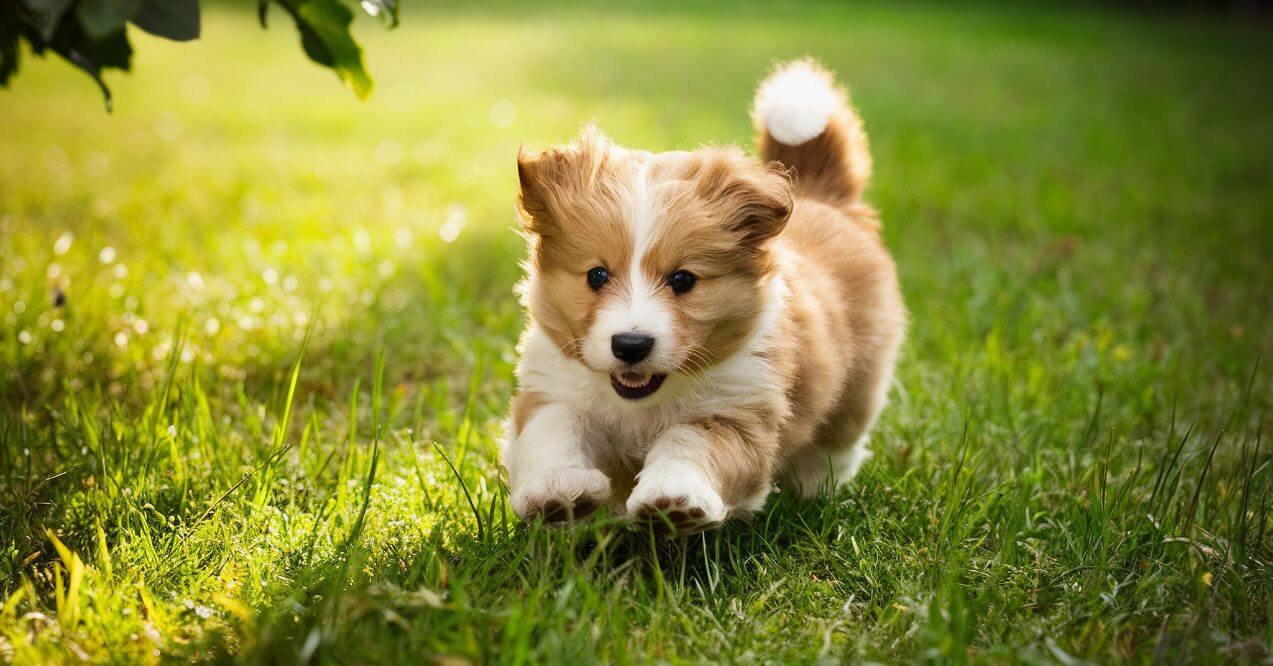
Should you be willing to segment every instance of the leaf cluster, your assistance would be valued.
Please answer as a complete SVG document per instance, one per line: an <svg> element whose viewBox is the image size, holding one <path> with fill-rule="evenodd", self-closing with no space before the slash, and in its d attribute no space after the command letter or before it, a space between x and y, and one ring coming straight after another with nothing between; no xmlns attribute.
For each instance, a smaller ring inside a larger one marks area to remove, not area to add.
<svg viewBox="0 0 1273 666"><path fill-rule="evenodd" d="M126 31L129 24L148 33L176 41L191 41L201 36L201 18L198 0L0 0L0 87L6 87L19 70L22 41L38 56L53 52L89 75L101 89L108 111L111 107L112 93L102 77L106 69L131 70L133 50ZM362 99L370 94L373 85L363 63L361 49L349 31L355 13L340 0L259 0L259 17L264 28L270 3L280 5L295 21L304 51L313 61L330 68ZM398 0L365 0L360 7L391 28L398 23Z"/></svg>

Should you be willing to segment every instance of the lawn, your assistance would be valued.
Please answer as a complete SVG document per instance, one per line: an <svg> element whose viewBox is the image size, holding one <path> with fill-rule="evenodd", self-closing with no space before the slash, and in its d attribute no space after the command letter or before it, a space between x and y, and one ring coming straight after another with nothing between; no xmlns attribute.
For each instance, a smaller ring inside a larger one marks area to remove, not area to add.
<svg viewBox="0 0 1273 666"><path fill-rule="evenodd" d="M733 6L728 13L670 3L636 11L587 6L448 8L409 2L400 29L357 25L378 90L364 103L304 57L282 12L262 31L250 6L207 7L202 40L183 46L134 34L136 72L111 76L116 111L106 114L93 83L61 62L29 58L0 105L0 662L210 660L416 663L431 660L598 662L696 661L1261 661L1273 645L1273 480L1268 421L1273 402L1273 80L1266 18L1045 8L840 6L773 2ZM756 518L681 542L652 539L608 517L565 531L519 524L508 508L496 450L523 317L513 294L523 250L513 211L516 150L566 140L594 119L617 141L658 150L751 141L747 109L753 86L775 58L816 54L848 81L870 131L877 173L867 197L881 209L913 321L871 460L851 488L805 503L777 493Z"/></svg>

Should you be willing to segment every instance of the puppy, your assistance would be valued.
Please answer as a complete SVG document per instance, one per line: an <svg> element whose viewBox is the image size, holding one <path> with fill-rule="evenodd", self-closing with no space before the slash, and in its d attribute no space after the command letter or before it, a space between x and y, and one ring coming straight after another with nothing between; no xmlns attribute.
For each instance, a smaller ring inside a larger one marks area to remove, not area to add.
<svg viewBox="0 0 1273 666"><path fill-rule="evenodd" d="M872 168L862 123L831 75L809 59L780 66L759 86L752 113L758 132L759 162L730 147L659 153L621 148L589 126L574 143L537 154L519 153L520 212L529 242L527 277L519 289L530 319L519 345L518 385L502 450L514 510L522 519L555 522L581 518L604 504L639 521L653 521L689 534L761 508L775 481L804 497L816 494L827 482L846 483L868 456L868 435L883 406L907 320L893 263L880 238L878 216L860 199Z"/></svg>

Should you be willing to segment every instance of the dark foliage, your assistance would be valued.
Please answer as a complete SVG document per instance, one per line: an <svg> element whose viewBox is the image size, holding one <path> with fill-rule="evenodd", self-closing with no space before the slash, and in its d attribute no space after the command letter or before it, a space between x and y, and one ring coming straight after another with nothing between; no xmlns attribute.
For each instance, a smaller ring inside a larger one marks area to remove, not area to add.
<svg viewBox="0 0 1273 666"><path fill-rule="evenodd" d="M101 88L108 111L111 104L111 93L102 76L105 69L131 70L132 49L126 30L129 24L151 34L176 41L187 41L199 38L201 26L198 0L0 0L0 86L6 86L19 69L20 42L26 41L34 53L41 56L50 50L88 74ZM361 50L348 30L355 14L340 0L259 0L259 10L262 26L266 24L267 11L271 2L284 8L296 23L304 51L314 61L332 69L363 99L371 92L372 82L363 65ZM379 18L389 27L397 26L398 18L398 0L373 0L361 4L368 13Z"/></svg>

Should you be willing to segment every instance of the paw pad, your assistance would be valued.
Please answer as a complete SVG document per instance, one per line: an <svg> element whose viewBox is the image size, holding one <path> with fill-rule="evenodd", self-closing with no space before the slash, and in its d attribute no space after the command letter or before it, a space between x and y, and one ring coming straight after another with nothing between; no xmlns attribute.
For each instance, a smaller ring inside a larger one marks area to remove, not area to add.
<svg viewBox="0 0 1273 666"><path fill-rule="evenodd" d="M690 502L686 496L664 497L655 499L637 509L633 517L637 523L650 527L659 532L672 532L682 535L694 534L715 526L721 521L709 518L707 510Z"/></svg>
<svg viewBox="0 0 1273 666"><path fill-rule="evenodd" d="M571 501L556 499L550 499L541 506L532 509L531 519L535 515L541 516L545 523L562 523L581 519L595 512L599 507L599 503L590 498L581 497Z"/></svg>
<svg viewBox="0 0 1273 666"><path fill-rule="evenodd" d="M609 479L601 472L594 470L569 468L539 475L528 479L513 491L511 499L512 507L519 517L528 522L538 519L550 524L559 524L581 519L597 511L610 495Z"/></svg>

